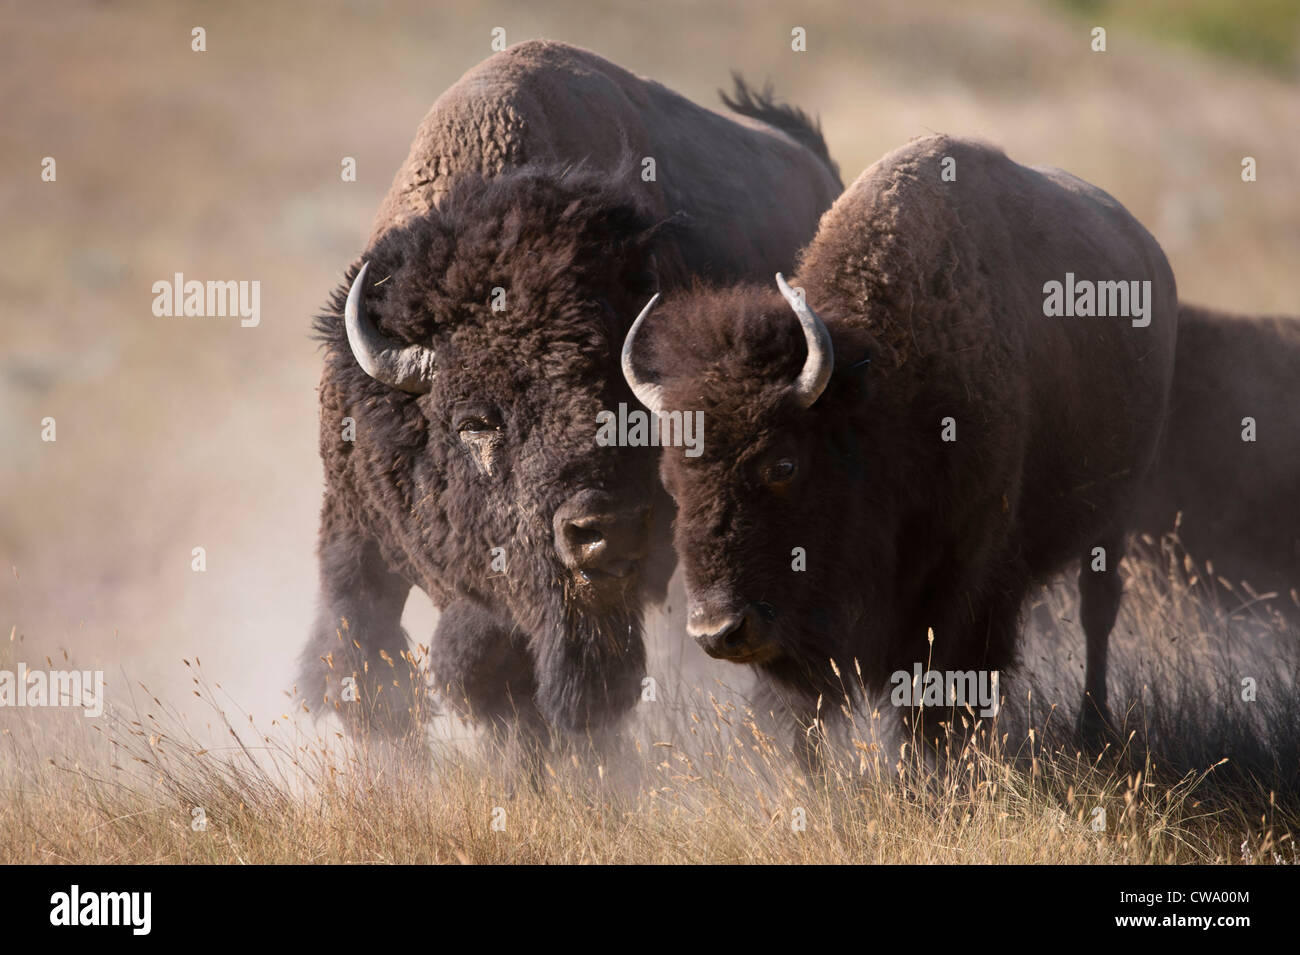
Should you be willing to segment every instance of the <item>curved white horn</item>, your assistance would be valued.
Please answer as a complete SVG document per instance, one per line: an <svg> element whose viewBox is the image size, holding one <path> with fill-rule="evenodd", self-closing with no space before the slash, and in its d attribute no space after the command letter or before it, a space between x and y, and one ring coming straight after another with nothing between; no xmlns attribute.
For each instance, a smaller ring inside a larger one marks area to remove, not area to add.
<svg viewBox="0 0 1300 955"><path fill-rule="evenodd" d="M824 324L805 302L803 298L789 286L781 273L776 273L776 281L782 294L794 311L802 328L807 346L807 359L793 387L801 407L808 408L821 396L830 380L834 362L832 340Z"/></svg>
<svg viewBox="0 0 1300 955"><path fill-rule="evenodd" d="M661 386L641 379L635 369L633 357L634 339L644 320L660 298L660 294L656 293L643 309L631 327L625 339L621 356L621 364L624 377L638 400L656 415L660 414L663 404L663 390Z"/></svg>
<svg viewBox="0 0 1300 955"><path fill-rule="evenodd" d="M413 394L427 393L431 389L435 368L435 354L433 350L419 345L403 345L386 338L366 319L362 307L364 281L369 265L368 261L359 270L350 288L345 307L345 324L348 341L354 356L361 368L378 381Z"/></svg>

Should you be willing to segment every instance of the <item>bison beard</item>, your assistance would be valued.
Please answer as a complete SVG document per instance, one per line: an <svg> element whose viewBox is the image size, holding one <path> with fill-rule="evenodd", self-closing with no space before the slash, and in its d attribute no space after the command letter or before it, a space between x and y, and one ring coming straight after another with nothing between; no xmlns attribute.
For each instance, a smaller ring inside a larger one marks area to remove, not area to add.
<svg viewBox="0 0 1300 955"><path fill-rule="evenodd" d="M442 611L428 662L446 702L458 713L503 731L517 726L529 735L540 739L553 728L567 734L589 733L611 725L635 704L645 665L645 653L641 633L641 612L636 606L589 612L576 605L544 596L523 627L499 621L499 611L469 600L456 601Z"/></svg>
<svg viewBox="0 0 1300 955"><path fill-rule="evenodd" d="M623 607L595 615L567 602L551 608L548 614L555 622L548 625L539 622L534 631L545 635L535 639L536 664L539 683L536 698L539 708L552 724L569 733L580 733L594 727L607 725L635 705L646 662L645 647L641 636L642 616L639 608Z"/></svg>

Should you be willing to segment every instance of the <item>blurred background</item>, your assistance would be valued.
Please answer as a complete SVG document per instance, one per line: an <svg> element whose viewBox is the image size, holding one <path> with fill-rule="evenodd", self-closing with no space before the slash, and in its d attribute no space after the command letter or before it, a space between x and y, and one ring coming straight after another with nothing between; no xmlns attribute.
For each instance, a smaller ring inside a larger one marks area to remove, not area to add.
<svg viewBox="0 0 1300 955"><path fill-rule="evenodd" d="M205 671L252 713L280 712L315 606L315 529L320 497L315 388L320 365L309 323L366 239L372 217L430 104L465 71L490 54L491 29L503 26L510 44L539 36L581 45L712 107L734 68L817 115L847 183L884 152L928 131L987 137L1021 163L1059 165L1113 193L1158 237L1174 266L1182 299L1245 312L1300 313L1300 10L1295 0L1092 2L1059 0L846 2L319 3L37 2L0 4L0 208L0 623L30 664L66 649L77 666L105 668L110 683L140 679L158 692L189 685L181 657L202 657ZM261 325L244 329L237 319L154 317L152 284L179 271L188 278L261 281ZM736 671L713 671L659 620L656 665L743 680ZM435 616L418 592L406 612L411 636L427 642ZM1258 182L1241 182L1242 157L1257 159ZM807 52L791 51L791 28L807 29ZM192 548L206 548L207 572L191 571ZM357 181L341 181L340 161L356 158ZM206 53L191 52L193 27L206 29ZM57 420L57 442L41 441L43 418ZM43 157L55 157L57 181L41 181ZM1091 50L1095 26L1106 28L1106 53Z"/></svg>

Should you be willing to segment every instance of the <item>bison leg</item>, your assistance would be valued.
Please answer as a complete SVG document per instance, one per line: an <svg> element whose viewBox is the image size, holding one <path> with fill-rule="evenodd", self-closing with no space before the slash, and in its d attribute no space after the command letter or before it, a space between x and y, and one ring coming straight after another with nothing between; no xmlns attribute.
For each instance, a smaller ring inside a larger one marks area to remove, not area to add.
<svg viewBox="0 0 1300 955"><path fill-rule="evenodd" d="M755 727L762 732L790 740L792 755L800 771L807 775L819 773L824 767L824 747L826 742L824 716L818 713L816 694L781 686L769 680L760 678L749 708L755 722Z"/></svg>
<svg viewBox="0 0 1300 955"><path fill-rule="evenodd" d="M904 733L936 756L958 756L974 738L976 723L982 723L982 733L992 734L991 721L1002 701L984 697L982 693L993 689L993 674L998 673L998 695L1002 696L1003 678L1016 662L1021 610L1031 577L1023 561L1011 560L982 586L983 596L978 599L964 596L927 613L921 620L938 620L933 647L918 641L914 652L926 663L924 668L961 682L961 698L954 683L950 700L946 681L941 705L902 707ZM932 628L915 623L909 628L918 635Z"/></svg>
<svg viewBox="0 0 1300 955"><path fill-rule="evenodd" d="M1083 557L1078 583L1080 595L1080 615L1086 639L1086 662L1084 696L1078 722L1079 735L1085 740L1101 743L1113 737L1113 724L1107 706L1106 672L1109 636L1116 620L1123 593L1123 585L1119 573L1119 564L1124 552L1125 534L1117 532L1104 536L1100 543L1106 554L1106 571L1093 571L1091 552Z"/></svg>
<svg viewBox="0 0 1300 955"><path fill-rule="evenodd" d="M513 626L504 625L486 606L468 599L460 599L442 609L432 643L429 660L436 684L454 711L487 730L492 755L505 763L512 792L517 778L526 780L535 791L540 787L544 756L551 731L535 702L537 678L526 635Z"/></svg>
<svg viewBox="0 0 1300 955"><path fill-rule="evenodd" d="M527 636L516 627L504 625L487 607L473 600L460 599L442 609L430 652L430 665L437 683L452 707L465 718L499 731L517 727L522 733L536 736L545 732L545 722L534 702L537 685L533 659L527 645Z"/></svg>
<svg viewBox="0 0 1300 955"><path fill-rule="evenodd" d="M792 709L792 713L795 725L793 747L797 764L802 772L807 776L817 775L825 771L829 740L826 722L827 715L819 712L816 699L799 700Z"/></svg>
<svg viewBox="0 0 1300 955"><path fill-rule="evenodd" d="M320 608L308 642L300 658L299 687L309 706L335 708L351 735L375 731L387 736L404 737L419 726L419 676L404 654L409 642L399 622L411 584L389 570L374 542L355 533L331 532L323 530L320 550L321 596Z"/></svg>

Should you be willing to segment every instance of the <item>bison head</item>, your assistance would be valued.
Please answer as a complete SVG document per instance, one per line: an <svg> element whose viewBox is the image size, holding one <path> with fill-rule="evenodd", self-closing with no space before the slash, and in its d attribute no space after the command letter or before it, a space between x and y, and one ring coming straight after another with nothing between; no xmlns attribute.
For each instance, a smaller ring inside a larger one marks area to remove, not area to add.
<svg viewBox="0 0 1300 955"><path fill-rule="evenodd" d="M870 474L880 466L872 454L867 402L866 361L872 343L863 332L837 327L834 343L826 325L778 275L778 290L750 286L671 297L651 319L648 306L630 331L624 347L624 373L639 399L657 412L686 409L703 411L704 449L696 458L667 448L661 465L664 484L677 502L675 544L684 568L688 594L688 632L711 657L757 665L788 686L811 693L826 689L831 658L847 664L848 637L871 612L876 585L889 581L889 549L871 543L891 540L889 502L874 495Z"/></svg>
<svg viewBox="0 0 1300 955"><path fill-rule="evenodd" d="M525 167L493 180L468 179L455 183L439 207L384 234L350 272L318 326L328 352L322 391L323 455L392 568L427 590L438 605L467 598L491 609L506 632L526 632L535 662L538 706L560 728L579 730L605 722L634 704L645 664L640 615L655 462L651 449L599 447L597 415L632 399L619 372L618 355L630 315L657 283L655 247L663 232L609 175ZM354 421L355 440L339 440L340 421ZM659 270L675 268L671 249L658 251Z"/></svg>

